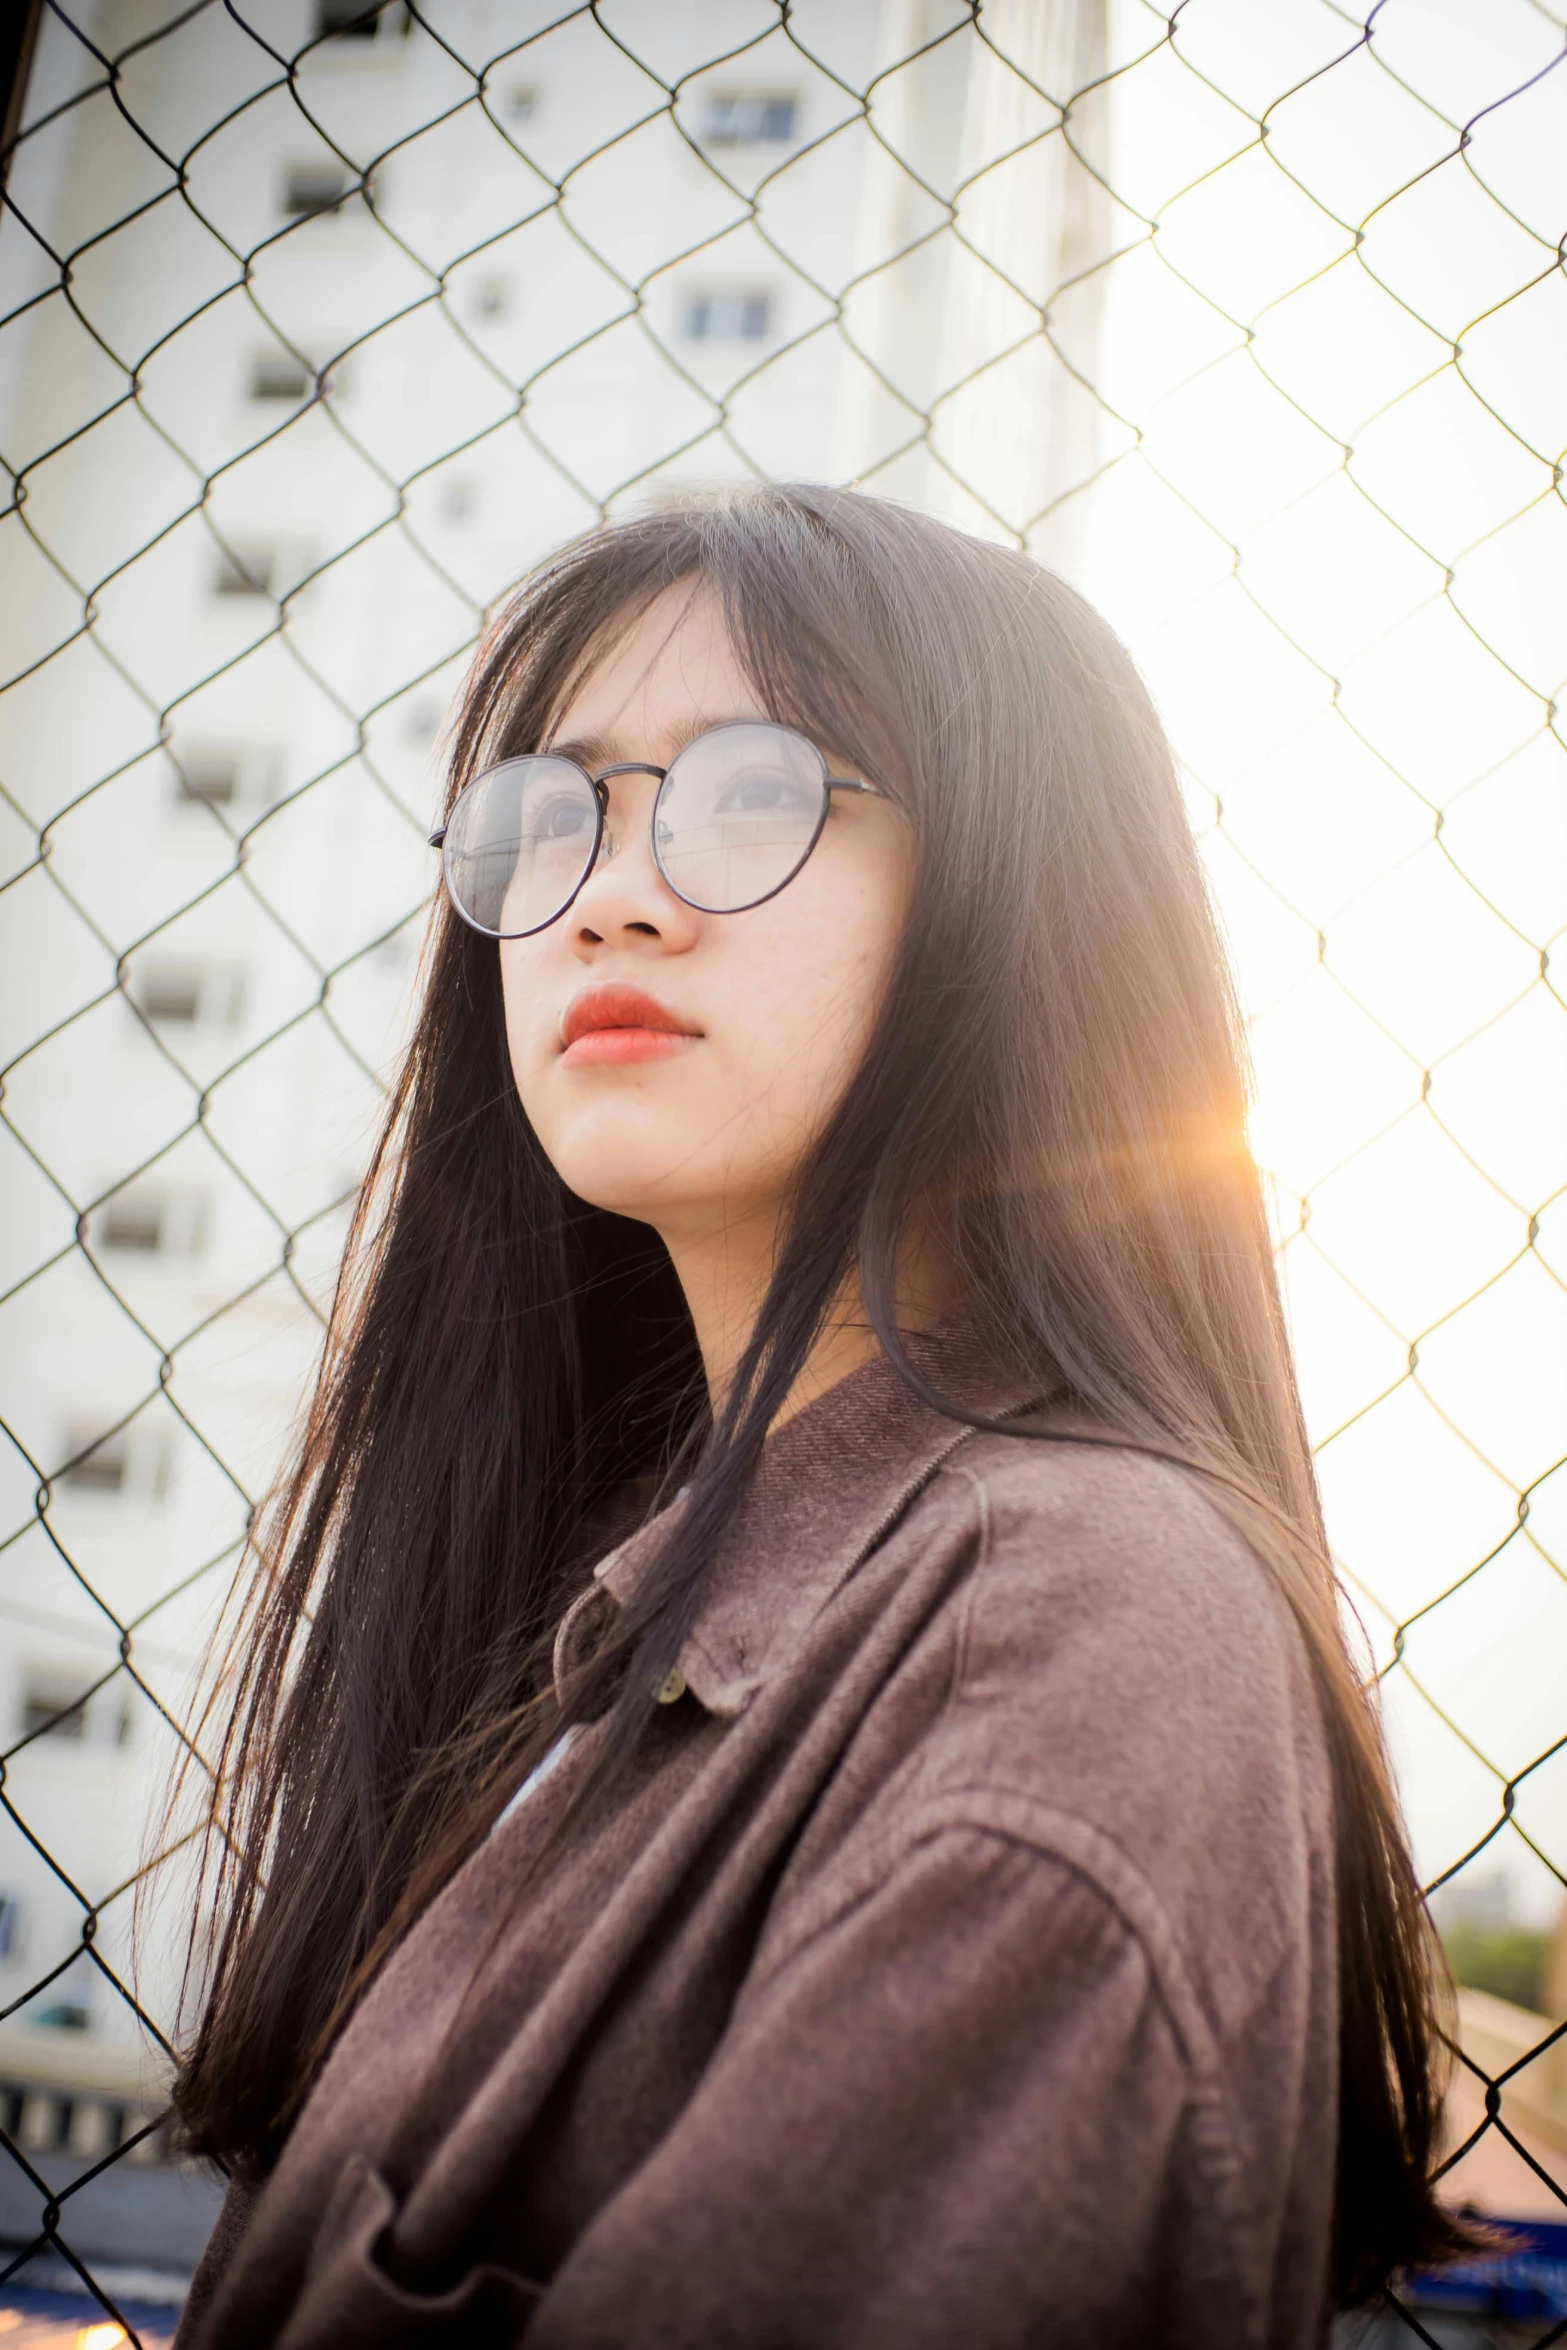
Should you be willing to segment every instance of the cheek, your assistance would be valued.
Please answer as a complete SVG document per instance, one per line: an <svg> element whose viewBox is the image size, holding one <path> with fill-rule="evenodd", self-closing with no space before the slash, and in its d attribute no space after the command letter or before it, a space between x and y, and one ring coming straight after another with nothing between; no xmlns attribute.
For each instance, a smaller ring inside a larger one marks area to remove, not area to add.
<svg viewBox="0 0 1567 2350"><path fill-rule="evenodd" d="M500 947L504 1013L509 1057L524 1109L530 1109L530 1093L536 1093L557 1044L552 1016L545 1009L552 999L540 968L543 958L534 941L505 941Z"/></svg>
<svg viewBox="0 0 1567 2350"><path fill-rule="evenodd" d="M791 905L788 894L737 919L755 926L735 959L734 989L730 997L736 1042L753 1074L751 1089L760 1108L766 1095L813 1130L825 1122L862 1055L877 1018L897 944L900 908L879 906L871 892L834 890L814 896L796 884L799 895Z"/></svg>

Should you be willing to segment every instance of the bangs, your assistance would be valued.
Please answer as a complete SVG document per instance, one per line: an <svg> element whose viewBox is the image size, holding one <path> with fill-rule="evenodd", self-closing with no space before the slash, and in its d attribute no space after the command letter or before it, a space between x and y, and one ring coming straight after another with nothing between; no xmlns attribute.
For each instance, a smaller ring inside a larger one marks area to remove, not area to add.
<svg viewBox="0 0 1567 2350"><path fill-rule="evenodd" d="M907 808L916 756L908 715L911 682L900 654L905 632L885 609L874 566L859 561L815 514L805 515L780 492L750 492L696 504L675 502L610 525L577 542L533 576L503 613L481 649L454 736L451 797L482 767L542 747L588 673L610 655L662 596L682 590L714 600L744 673L768 716L801 732L870 777ZM674 606L671 631L689 606Z"/></svg>

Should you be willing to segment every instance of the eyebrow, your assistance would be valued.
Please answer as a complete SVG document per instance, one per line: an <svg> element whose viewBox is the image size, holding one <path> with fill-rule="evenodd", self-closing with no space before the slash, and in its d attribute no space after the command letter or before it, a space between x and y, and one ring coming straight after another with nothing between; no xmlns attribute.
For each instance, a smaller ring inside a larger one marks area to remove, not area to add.
<svg viewBox="0 0 1567 2350"><path fill-rule="evenodd" d="M546 752L572 759L590 773L607 766L624 763L611 737L589 733L552 740L542 747ZM770 723L756 718L755 713L730 713L726 718L706 713L697 717L671 735L667 760L648 764L669 765L678 753L699 736L720 725L739 722Z"/></svg>

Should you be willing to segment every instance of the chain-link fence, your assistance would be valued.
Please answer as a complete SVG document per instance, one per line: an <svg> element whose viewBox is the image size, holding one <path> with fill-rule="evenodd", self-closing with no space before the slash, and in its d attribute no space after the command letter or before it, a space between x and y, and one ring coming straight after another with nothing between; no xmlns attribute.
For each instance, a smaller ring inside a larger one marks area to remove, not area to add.
<svg viewBox="0 0 1567 2350"><path fill-rule="evenodd" d="M1522 2222L1567 2216L1567 1947L1557 1927L1567 1848L1563 1422L1567 1020L1548 960L1567 902L1567 764L1554 697L1567 670L1565 22L1547 0L1190 0L1170 18L1144 0L429 0L362 11L362 0L50 0L12 142L0 261L0 442L13 488L0 525L4 1400L0 1900L0 2228L11 2285L75 2281L155 2341L213 2207L158 2134L184 1862L147 1842L198 1656L303 1388L414 972L442 719L486 609L546 547L662 485L757 475L850 479L1027 546L1083 584L1133 643L1174 733L1242 981L1260 1082L1253 1138L1268 1175L1332 1536L1382 1682L1408 1809L1465 1990L1452 2189Z"/></svg>

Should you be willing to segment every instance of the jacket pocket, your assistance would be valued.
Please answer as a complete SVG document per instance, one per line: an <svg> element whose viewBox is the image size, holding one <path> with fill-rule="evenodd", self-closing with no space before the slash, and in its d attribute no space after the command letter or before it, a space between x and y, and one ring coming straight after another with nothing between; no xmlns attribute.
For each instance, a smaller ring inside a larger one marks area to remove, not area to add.
<svg viewBox="0 0 1567 2350"><path fill-rule="evenodd" d="M379 2243L395 2212L394 2197L380 2174L359 2158L348 2167L324 2215L315 2253L292 2310L276 2338L276 2350L436 2350L436 2345L461 2345L461 2350L512 2350L521 2340L541 2289L519 2274L488 2263L473 2268L448 2290L427 2295L393 2280L378 2258Z"/></svg>

